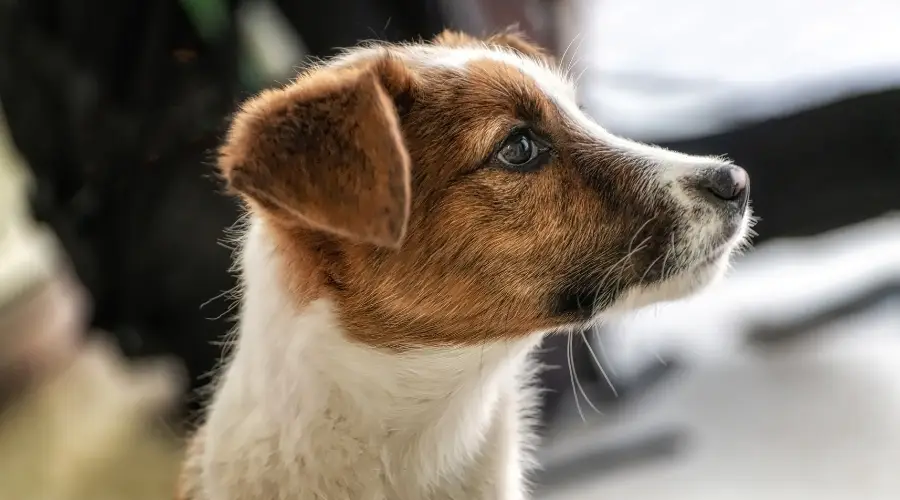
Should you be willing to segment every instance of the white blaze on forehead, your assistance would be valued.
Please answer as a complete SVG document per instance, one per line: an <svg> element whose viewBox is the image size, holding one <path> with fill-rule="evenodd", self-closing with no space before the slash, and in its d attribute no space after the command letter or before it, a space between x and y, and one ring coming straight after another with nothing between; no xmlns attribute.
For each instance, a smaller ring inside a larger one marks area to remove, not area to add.
<svg viewBox="0 0 900 500"><path fill-rule="evenodd" d="M414 67L427 68L441 67L458 69L464 71L469 64L476 61L491 61L505 64L515 68L533 80L536 86L569 120L571 125L613 152L627 155L655 170L659 182L670 183L702 167L720 165L724 162L718 158L688 155L636 142L616 136L602 127L580 109L577 102L577 93L574 83L560 71L533 58L525 56L515 51L492 46L452 47L433 45L406 45L387 49ZM372 57L385 48L381 47L372 47L355 51L343 56L338 64L354 64Z"/></svg>
<svg viewBox="0 0 900 500"><path fill-rule="evenodd" d="M635 164L646 167L647 180L661 186L683 207L689 207L696 203L678 181L703 168L723 165L722 159L688 155L618 137L602 127L579 108L574 83L558 71L532 58L523 56L513 51L483 47L464 48L417 46L408 48L405 55L411 59L410 63L423 67L451 67L464 71L469 64L475 61L494 61L513 67L533 80L537 88L541 90L549 101L555 104L571 125L587 136L594 138L600 147L606 148L611 153L631 158ZM711 216L693 223L692 240L705 241L714 237L721 223L717 217Z"/></svg>
<svg viewBox="0 0 900 500"><path fill-rule="evenodd" d="M557 96L564 98L574 103L576 98L576 91L573 83L559 71L533 58L522 55L512 50L489 47L430 47L426 46L411 48L408 52L416 61L425 66L451 67L465 69L468 64L475 61L489 61L502 63L517 69L534 80L541 89L552 99Z"/></svg>
<svg viewBox="0 0 900 500"><path fill-rule="evenodd" d="M698 170L713 166L721 166L727 162L719 158L688 155L640 143L616 136L602 127L580 109L577 103L577 93L573 82L558 70L533 58L525 56L512 50L489 46L453 47L426 45L407 45L388 49L396 56L401 58L414 69L447 68L458 69L464 76L467 66L476 61L490 61L506 64L532 79L535 85L568 119L570 126L596 141L598 147L610 153L630 158L635 166L645 166L646 180L664 189L685 212L684 216L689 222L690 227L685 240L702 243L713 239L719 232L722 223L721 218L708 209L702 217L688 217L689 208L703 205L684 188L682 181ZM354 52L345 57L343 62L352 64L373 56L379 48L373 48Z"/></svg>
<svg viewBox="0 0 900 500"><path fill-rule="evenodd" d="M532 79L536 85L581 132L596 139L611 150L616 150L654 166L662 168L661 176L673 178L682 176L701 166L720 165L722 161L714 158L691 156L660 148L639 143L622 138L610 133L583 112L577 104L577 93L573 82L559 71L530 57L526 57L511 50L487 47L458 47L417 46L406 48L405 54L411 58L414 64L429 67L450 67L464 70L469 63L480 60L485 60L503 63L515 68Z"/></svg>

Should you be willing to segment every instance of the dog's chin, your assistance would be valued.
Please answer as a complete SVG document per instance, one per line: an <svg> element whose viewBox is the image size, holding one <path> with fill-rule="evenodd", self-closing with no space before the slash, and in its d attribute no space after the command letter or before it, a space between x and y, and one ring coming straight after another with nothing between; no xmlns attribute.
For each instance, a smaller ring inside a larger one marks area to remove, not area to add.
<svg viewBox="0 0 900 500"><path fill-rule="evenodd" d="M654 304L679 300L700 292L723 277L733 256L747 245L753 220L749 208L743 215L738 217L723 229L728 232L712 241L704 238L691 241L687 248L673 249L674 255L681 255L680 262L670 266L667 273L660 271L656 273L656 278L632 285L607 302L603 302L604 294L597 291L595 283L571 286L569 290L556 298L556 312L560 314L581 316L581 319L561 325L559 331L573 331L634 310ZM648 277L649 272L645 272L643 277ZM710 251L710 245L717 245Z"/></svg>
<svg viewBox="0 0 900 500"><path fill-rule="evenodd" d="M701 291L721 279L728 267L730 254L723 254L715 258L705 259L703 262L670 277L660 282L635 287L626 292L609 307L605 309L596 316L594 320L601 320L611 315L617 315L659 303L674 301L688 297Z"/></svg>
<svg viewBox="0 0 900 500"><path fill-rule="evenodd" d="M595 315L593 321L601 320L612 315L617 315L654 304L679 300L696 294L720 280L725 274L735 253L747 243L751 220L748 212L730 238L721 246L686 263L681 271L658 282L637 286L627 291L609 307Z"/></svg>

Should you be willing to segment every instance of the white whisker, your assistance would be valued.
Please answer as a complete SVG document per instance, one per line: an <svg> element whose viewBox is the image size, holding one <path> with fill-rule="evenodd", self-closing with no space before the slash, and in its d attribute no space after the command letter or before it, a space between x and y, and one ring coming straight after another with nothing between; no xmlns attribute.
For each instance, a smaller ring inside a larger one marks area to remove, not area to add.
<svg viewBox="0 0 900 500"><path fill-rule="evenodd" d="M577 388L576 380L573 351L572 340L572 335L569 333L567 341L567 361L569 369L571 383L575 400L577 411L583 422L586 421L581 405Z"/></svg>
<svg viewBox="0 0 900 500"><path fill-rule="evenodd" d="M619 394L612 381L607 374L595 353L590 343L582 331L581 335L586 345L588 350L598 369L606 382L612 391L615 397L619 398Z"/></svg>

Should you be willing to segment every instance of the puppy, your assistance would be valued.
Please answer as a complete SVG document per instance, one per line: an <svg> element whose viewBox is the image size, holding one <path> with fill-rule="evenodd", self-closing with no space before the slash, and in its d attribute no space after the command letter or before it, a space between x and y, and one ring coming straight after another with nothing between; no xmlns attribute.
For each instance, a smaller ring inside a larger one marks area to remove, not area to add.
<svg viewBox="0 0 900 500"><path fill-rule="evenodd" d="M220 155L221 174L246 203L250 214L240 256L243 295L238 337L204 423L192 441L179 494L182 500L519 500L528 497L527 477L534 440L530 428L534 394L529 354L545 335L585 327L609 314L693 293L719 276L748 233L748 176L743 170L720 159L687 156L617 138L590 120L577 106L574 87L544 52L512 33L481 40L447 32L428 44L363 46L309 70L284 88L267 91L248 101L238 113Z"/></svg>

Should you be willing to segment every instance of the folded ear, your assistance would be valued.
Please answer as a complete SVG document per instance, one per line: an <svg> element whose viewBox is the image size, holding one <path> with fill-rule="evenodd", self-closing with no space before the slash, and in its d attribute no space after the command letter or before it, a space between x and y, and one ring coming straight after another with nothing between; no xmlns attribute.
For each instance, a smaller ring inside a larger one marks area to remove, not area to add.
<svg viewBox="0 0 900 500"><path fill-rule="evenodd" d="M220 169L230 188L249 200L252 206L283 219L295 220L313 228L354 240L389 247L398 247L404 238L410 212L410 160L402 137L396 108L385 87L394 92L412 80L401 62L386 60L362 68L320 69L300 78L286 88L267 91L248 101L236 116L220 155Z"/></svg>

